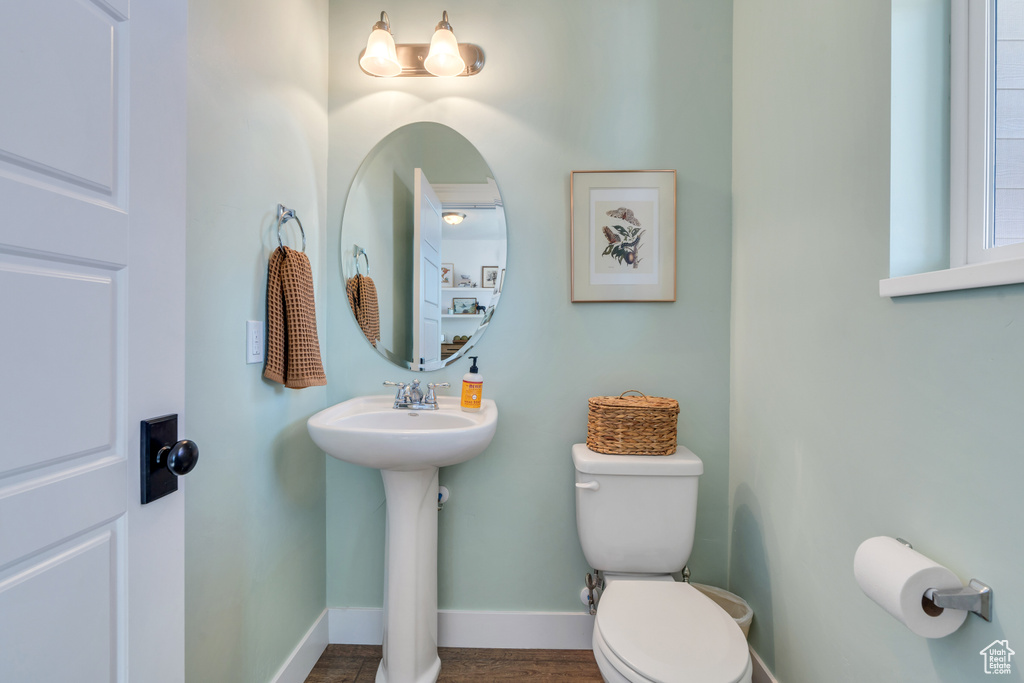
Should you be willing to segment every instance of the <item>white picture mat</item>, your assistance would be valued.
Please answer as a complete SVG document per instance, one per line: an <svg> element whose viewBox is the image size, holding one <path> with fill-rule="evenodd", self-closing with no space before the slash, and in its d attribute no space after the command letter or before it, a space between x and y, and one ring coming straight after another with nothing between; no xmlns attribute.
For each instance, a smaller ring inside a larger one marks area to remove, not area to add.
<svg viewBox="0 0 1024 683"><path fill-rule="evenodd" d="M659 215L658 188L592 188L590 192L590 285L656 285L659 281L659 232L657 221ZM649 212L650 218L641 221L641 228L645 230L644 236L649 252L644 262L650 266L644 272L636 273L629 272L630 268L626 266L617 269L618 272L603 272L599 265L607 242L601 238L601 228L612 220L599 206L606 203L625 206L632 209L637 203L649 203L653 206Z"/></svg>

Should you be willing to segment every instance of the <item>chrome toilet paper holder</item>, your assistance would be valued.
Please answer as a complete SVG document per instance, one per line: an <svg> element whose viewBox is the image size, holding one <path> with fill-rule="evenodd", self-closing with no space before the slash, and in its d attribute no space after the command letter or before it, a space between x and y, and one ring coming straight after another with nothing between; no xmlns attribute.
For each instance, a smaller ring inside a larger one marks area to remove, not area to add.
<svg viewBox="0 0 1024 683"><path fill-rule="evenodd" d="M975 613L987 621L991 622L992 597L992 588L980 581L972 578L967 586L950 589L930 589L926 591L924 597L932 602L936 608L965 610ZM913 549L912 544L902 538L896 538L896 540L909 548Z"/></svg>
<svg viewBox="0 0 1024 683"><path fill-rule="evenodd" d="M935 606L941 608L965 610L975 613L987 621L991 621L992 595L992 589L981 581L972 578L967 586L950 589L931 589L925 593L925 597L931 599Z"/></svg>

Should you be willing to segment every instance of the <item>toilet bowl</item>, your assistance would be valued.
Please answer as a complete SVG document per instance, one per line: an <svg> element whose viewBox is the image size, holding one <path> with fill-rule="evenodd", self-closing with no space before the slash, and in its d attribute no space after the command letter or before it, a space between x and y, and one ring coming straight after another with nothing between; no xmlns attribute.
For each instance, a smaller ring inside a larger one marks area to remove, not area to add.
<svg viewBox="0 0 1024 683"><path fill-rule="evenodd" d="M669 573L683 569L692 548L696 514L697 481L704 464L693 453L682 447L672 456L621 456L596 453L579 443L572 450L576 473L577 521L581 544L588 562L602 573L605 585L599 597L593 635L594 656L604 680L610 683L751 683L752 665L745 637L733 618L713 601L687 583L674 581Z"/></svg>
<svg viewBox="0 0 1024 683"><path fill-rule="evenodd" d="M608 585L601 598L595 623L593 638L594 655L604 680L613 683L751 683L752 666L746 642L738 625L725 611L687 583L624 580Z"/></svg>

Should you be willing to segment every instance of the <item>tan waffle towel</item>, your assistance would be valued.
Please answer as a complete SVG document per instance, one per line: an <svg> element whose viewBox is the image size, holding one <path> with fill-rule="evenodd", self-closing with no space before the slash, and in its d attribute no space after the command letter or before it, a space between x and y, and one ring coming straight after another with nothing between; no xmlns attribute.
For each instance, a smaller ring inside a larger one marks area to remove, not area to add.
<svg viewBox="0 0 1024 683"><path fill-rule="evenodd" d="M267 353L264 377L294 389L326 385L326 379L321 360L318 338L311 267L304 253L280 246L271 256L268 269L267 302Z"/></svg>
<svg viewBox="0 0 1024 683"><path fill-rule="evenodd" d="M367 339L374 347L380 338L379 321L379 311L377 295L374 283L370 277L358 274L346 282L346 290L349 303L359 325Z"/></svg>

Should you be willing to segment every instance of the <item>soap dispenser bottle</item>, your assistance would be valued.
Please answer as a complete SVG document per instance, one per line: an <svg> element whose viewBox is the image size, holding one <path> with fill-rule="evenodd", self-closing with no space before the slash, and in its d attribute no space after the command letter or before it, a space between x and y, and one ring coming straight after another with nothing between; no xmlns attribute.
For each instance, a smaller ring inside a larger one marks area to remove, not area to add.
<svg viewBox="0 0 1024 683"><path fill-rule="evenodd" d="M482 386L483 380L482 376L478 371L477 360L478 356L473 356L470 371L463 376L462 389L460 406L463 411L468 412L475 412L481 410L482 394Z"/></svg>

